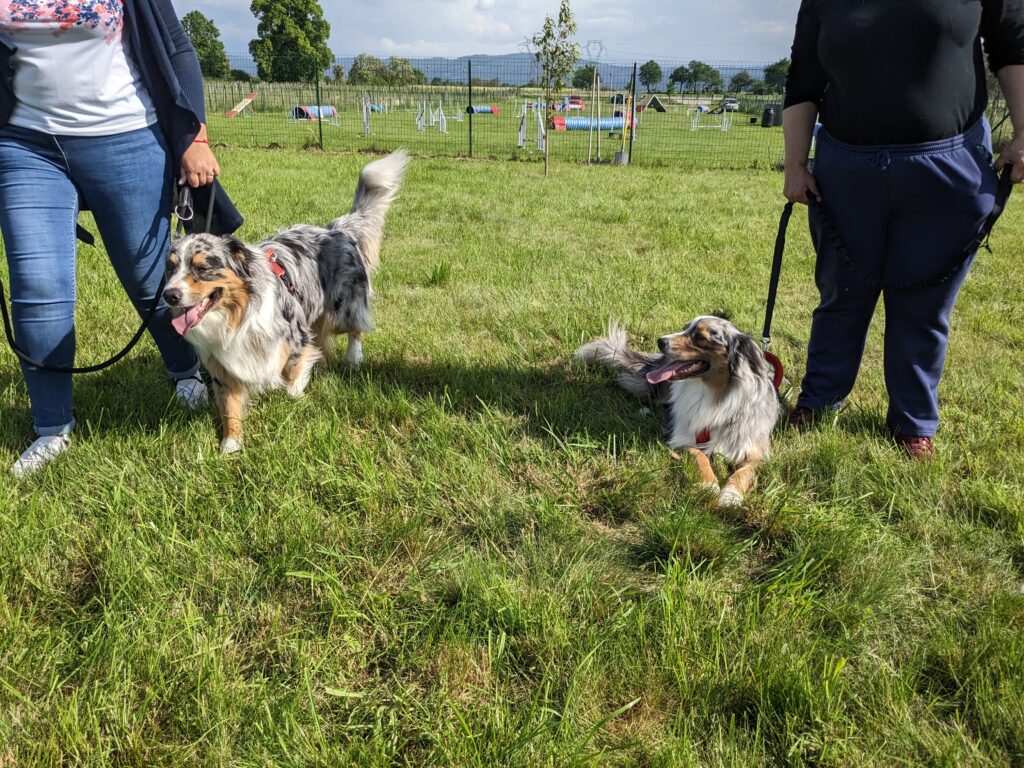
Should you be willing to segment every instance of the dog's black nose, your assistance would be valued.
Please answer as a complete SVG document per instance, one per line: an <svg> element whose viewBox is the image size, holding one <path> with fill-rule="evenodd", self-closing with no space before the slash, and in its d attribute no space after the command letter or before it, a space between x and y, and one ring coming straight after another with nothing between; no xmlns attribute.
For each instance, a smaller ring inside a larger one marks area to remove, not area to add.
<svg viewBox="0 0 1024 768"><path fill-rule="evenodd" d="M667 352L668 342L667 338L663 337L658 339L657 343L658 349L663 353Z"/></svg>
<svg viewBox="0 0 1024 768"><path fill-rule="evenodd" d="M182 299L182 291L179 289L169 288L163 291L163 298L167 305L174 307L179 305Z"/></svg>

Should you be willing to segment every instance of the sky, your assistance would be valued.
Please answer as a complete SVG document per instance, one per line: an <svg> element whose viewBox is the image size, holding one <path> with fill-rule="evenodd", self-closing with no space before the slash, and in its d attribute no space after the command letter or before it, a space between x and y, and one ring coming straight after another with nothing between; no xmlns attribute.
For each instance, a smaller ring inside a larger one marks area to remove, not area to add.
<svg viewBox="0 0 1024 768"><path fill-rule="evenodd" d="M577 39L584 47L590 41L601 41L604 58L617 59L703 60L710 62L769 62L788 56L799 0L574 0L572 6L578 26ZM541 28L545 14L557 14L559 0L320 0L331 29L329 44L336 55L343 56L366 52L377 56L459 56L471 54L502 54L519 52L523 40ZM250 0L172 0L180 15L197 8L217 23L228 54L244 54L256 32L256 22L249 9ZM599 47L593 42L589 49L593 55Z"/></svg>

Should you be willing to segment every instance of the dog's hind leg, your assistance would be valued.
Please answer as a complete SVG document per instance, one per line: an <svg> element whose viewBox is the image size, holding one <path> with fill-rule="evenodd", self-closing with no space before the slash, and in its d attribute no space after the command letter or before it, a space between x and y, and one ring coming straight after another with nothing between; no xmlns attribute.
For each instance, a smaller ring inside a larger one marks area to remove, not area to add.
<svg viewBox="0 0 1024 768"><path fill-rule="evenodd" d="M337 356L335 337L337 331L328 317L324 316L317 320L313 327L313 331L315 339L315 344L320 353L317 363L325 366L330 364Z"/></svg>
<svg viewBox="0 0 1024 768"><path fill-rule="evenodd" d="M747 455L739 464L736 469L727 480L720 493L718 503L719 507L732 507L739 506L745 497L754 487L756 483L756 473L762 457L760 453Z"/></svg>

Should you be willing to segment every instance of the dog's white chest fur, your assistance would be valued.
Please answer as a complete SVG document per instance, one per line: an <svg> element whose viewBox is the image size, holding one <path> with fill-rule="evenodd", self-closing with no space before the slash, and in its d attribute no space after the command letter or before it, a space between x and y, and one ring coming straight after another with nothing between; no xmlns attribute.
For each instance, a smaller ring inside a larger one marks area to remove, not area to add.
<svg viewBox="0 0 1024 768"><path fill-rule="evenodd" d="M281 367L280 352L269 333L260 332L261 314L271 312L269 304L244 320L238 329L231 329L223 315L211 315L200 325L190 330L188 339L205 363L211 357L252 391L263 391L284 386Z"/></svg>
<svg viewBox="0 0 1024 768"><path fill-rule="evenodd" d="M671 412L671 428L668 443L673 448L696 448L709 455L714 452L720 453L730 462L741 461L773 428L777 414L777 409L760 407L762 398L751 398L752 393L741 387L730 388L722 396L699 380L686 380L673 383L670 388L669 405ZM768 402L773 404L773 394L767 394ZM767 440L763 452L767 455Z"/></svg>

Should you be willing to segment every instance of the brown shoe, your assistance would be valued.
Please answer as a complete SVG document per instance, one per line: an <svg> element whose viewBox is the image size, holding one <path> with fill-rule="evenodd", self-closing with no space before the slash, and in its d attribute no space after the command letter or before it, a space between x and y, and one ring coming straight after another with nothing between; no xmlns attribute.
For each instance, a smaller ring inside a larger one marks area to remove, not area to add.
<svg viewBox="0 0 1024 768"><path fill-rule="evenodd" d="M932 438L925 436L918 436L906 435L901 433L895 436L896 443L902 447L910 457L920 460L933 458L935 454Z"/></svg>
<svg viewBox="0 0 1024 768"><path fill-rule="evenodd" d="M787 421L788 427L801 431L811 426L817 420L817 413L808 408L797 406L790 413Z"/></svg>

